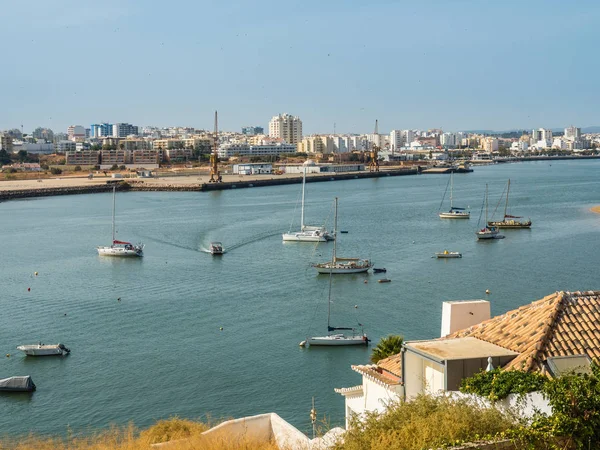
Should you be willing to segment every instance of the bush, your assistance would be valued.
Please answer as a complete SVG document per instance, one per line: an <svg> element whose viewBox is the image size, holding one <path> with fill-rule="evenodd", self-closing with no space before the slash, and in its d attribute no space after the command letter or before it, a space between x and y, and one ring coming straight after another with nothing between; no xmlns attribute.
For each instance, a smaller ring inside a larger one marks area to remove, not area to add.
<svg viewBox="0 0 600 450"><path fill-rule="evenodd" d="M93 170L99 171L100 170L100 166L99 165L95 165L93 168Z"/></svg>
<svg viewBox="0 0 600 450"><path fill-rule="evenodd" d="M81 166L77 165L76 167L75 165L74 171L80 171L82 170Z"/></svg>
<svg viewBox="0 0 600 450"><path fill-rule="evenodd" d="M114 164L111 168L111 170L118 170L119 168L117 164Z"/></svg>
<svg viewBox="0 0 600 450"><path fill-rule="evenodd" d="M506 398L509 394L518 394L523 395L528 393L542 390L548 381L548 378L538 373L532 373L515 370L505 371L499 368L489 371L481 371L472 377L461 380L460 392L475 394L489 398L492 402Z"/></svg>
<svg viewBox="0 0 600 450"><path fill-rule="evenodd" d="M49 170L49 166L46 164L41 164L40 167L41 169L46 171Z"/></svg>
<svg viewBox="0 0 600 450"><path fill-rule="evenodd" d="M494 408L487 408L466 399L454 399L446 397L419 396L414 401L394 403L383 414L368 413L363 421L356 417L350 420L350 426L342 440L336 443L334 450L409 450L434 449L495 436L500 433L517 427L514 419Z"/></svg>
<svg viewBox="0 0 600 450"><path fill-rule="evenodd" d="M50 170L51 174L56 175L62 174L62 170L60 168L52 167Z"/></svg>
<svg viewBox="0 0 600 450"><path fill-rule="evenodd" d="M119 165L119 169L122 170L126 170L126 166L125 165L121 165L120 167Z"/></svg>

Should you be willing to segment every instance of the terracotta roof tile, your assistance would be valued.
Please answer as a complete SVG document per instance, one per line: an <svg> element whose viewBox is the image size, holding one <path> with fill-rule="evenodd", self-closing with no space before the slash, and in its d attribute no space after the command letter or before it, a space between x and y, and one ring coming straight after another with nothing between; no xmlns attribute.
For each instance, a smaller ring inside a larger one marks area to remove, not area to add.
<svg viewBox="0 0 600 450"><path fill-rule="evenodd" d="M500 346L519 353L521 353L504 368L531 371L541 369L541 365L548 357L573 355L585 353L593 359L600 358L600 291L556 292L530 304L511 311L445 337L445 339L471 336Z"/></svg>
<svg viewBox="0 0 600 450"><path fill-rule="evenodd" d="M401 364L402 356L400 352L387 358L380 360L377 364L377 366L386 371L400 378L402 374L401 368Z"/></svg>

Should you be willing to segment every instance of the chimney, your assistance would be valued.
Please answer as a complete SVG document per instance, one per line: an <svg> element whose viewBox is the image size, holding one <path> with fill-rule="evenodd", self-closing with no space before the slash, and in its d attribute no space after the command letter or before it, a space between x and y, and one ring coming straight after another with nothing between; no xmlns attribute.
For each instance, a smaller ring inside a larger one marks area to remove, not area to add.
<svg viewBox="0 0 600 450"><path fill-rule="evenodd" d="M441 330L441 338L455 332L472 326L480 323L486 320L490 319L490 303L486 300L465 300L461 301L448 301L443 303Z"/></svg>

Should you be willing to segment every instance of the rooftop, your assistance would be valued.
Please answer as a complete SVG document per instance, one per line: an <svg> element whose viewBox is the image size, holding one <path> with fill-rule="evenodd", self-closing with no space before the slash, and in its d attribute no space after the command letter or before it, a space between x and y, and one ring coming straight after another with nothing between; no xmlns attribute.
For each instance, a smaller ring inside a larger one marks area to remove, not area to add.
<svg viewBox="0 0 600 450"><path fill-rule="evenodd" d="M529 304L447 336L443 340L471 337L519 353L505 368L529 371L541 370L545 361L549 358L559 356L586 355L593 360L600 360L600 291L568 292L559 291Z"/></svg>
<svg viewBox="0 0 600 450"><path fill-rule="evenodd" d="M440 361L482 358L490 357L511 356L518 356L517 352L502 347L473 337L457 338L440 340L414 341L406 343L406 348L414 350L418 353L424 353Z"/></svg>

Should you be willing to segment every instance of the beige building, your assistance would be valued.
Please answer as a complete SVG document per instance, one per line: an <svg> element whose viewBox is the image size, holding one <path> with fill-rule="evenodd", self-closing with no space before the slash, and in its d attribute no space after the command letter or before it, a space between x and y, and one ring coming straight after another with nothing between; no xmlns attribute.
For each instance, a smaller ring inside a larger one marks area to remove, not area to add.
<svg viewBox="0 0 600 450"><path fill-rule="evenodd" d="M1 134L0 135L0 150L4 150L8 152L8 153L12 153L13 151L13 140L11 136L7 133L3 133Z"/></svg>
<svg viewBox="0 0 600 450"><path fill-rule="evenodd" d="M297 148L298 152L302 153L319 154L330 154L334 153L334 142L331 136L321 136L317 135L315 136L310 136L303 139L298 143Z"/></svg>
<svg viewBox="0 0 600 450"><path fill-rule="evenodd" d="M186 148L172 148L164 150L165 158L168 162L185 161L193 159L193 150Z"/></svg>
<svg viewBox="0 0 600 450"><path fill-rule="evenodd" d="M484 151L489 153L498 151L499 146L499 142L497 138L489 137L485 137L487 138L482 139L481 144L482 148Z"/></svg>
<svg viewBox="0 0 600 450"><path fill-rule="evenodd" d="M162 160L163 154L162 150L145 149L141 150L132 150L132 163L137 165L144 164L159 164Z"/></svg>
<svg viewBox="0 0 600 450"><path fill-rule="evenodd" d="M99 164L99 152L91 150L82 150L84 151L66 152L66 165L89 165L94 166Z"/></svg>
<svg viewBox="0 0 600 450"><path fill-rule="evenodd" d="M269 123L269 135L270 137L282 139L289 144L298 144L302 139L302 122L299 117L290 115L286 113L273 117Z"/></svg>
<svg viewBox="0 0 600 450"><path fill-rule="evenodd" d="M155 150L159 149L163 150L170 149L183 148L184 145L182 139L177 139L170 138L166 139L158 139L153 141L152 145Z"/></svg>
<svg viewBox="0 0 600 450"><path fill-rule="evenodd" d="M121 150L121 144L123 150L131 151L142 150L148 150L152 147L150 142L146 140L142 139L126 139L119 142L119 147Z"/></svg>
<svg viewBox="0 0 600 450"><path fill-rule="evenodd" d="M101 159L100 162L102 166L111 166L115 164L120 165L124 165L130 163L130 152L123 150L101 150L100 155Z"/></svg>

